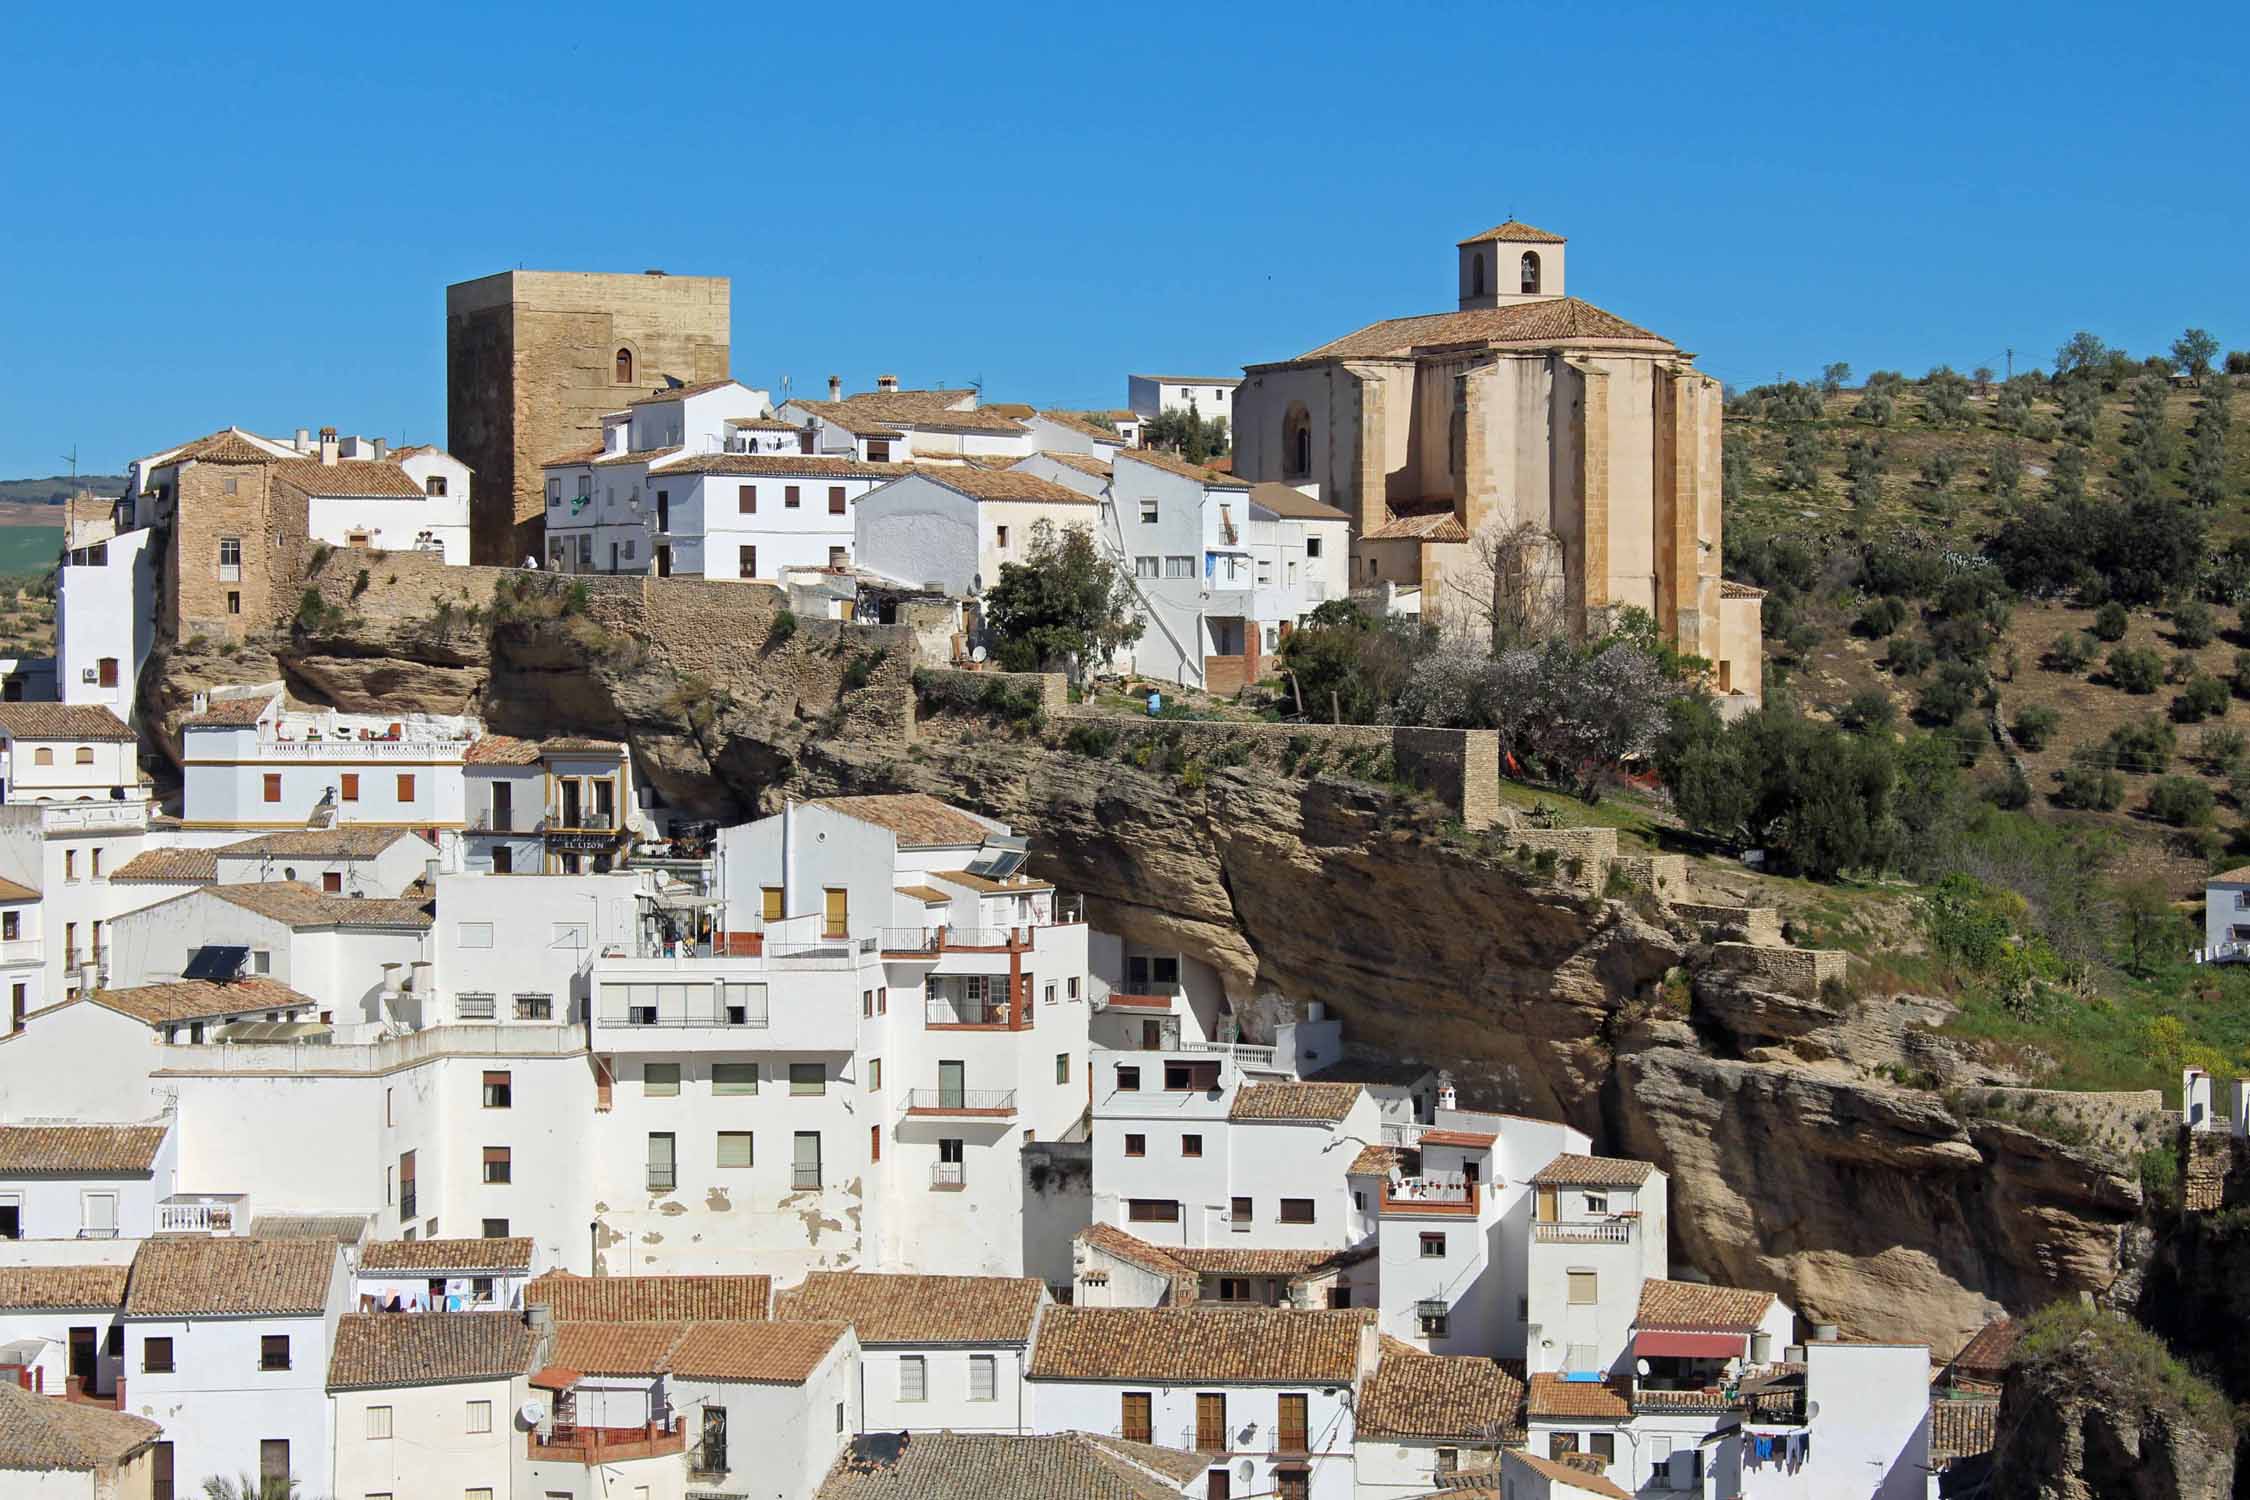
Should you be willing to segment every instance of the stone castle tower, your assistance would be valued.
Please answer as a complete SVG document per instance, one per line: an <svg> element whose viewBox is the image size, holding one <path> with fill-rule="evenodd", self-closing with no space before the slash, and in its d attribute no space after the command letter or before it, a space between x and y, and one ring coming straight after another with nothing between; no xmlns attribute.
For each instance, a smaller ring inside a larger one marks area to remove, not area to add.
<svg viewBox="0 0 2250 1500"><path fill-rule="evenodd" d="M689 384L730 374L730 281L723 277L512 271L450 285L447 289L448 449L473 471L472 556L480 564L508 564L543 552L542 462L556 455L599 442L600 416L671 380Z"/></svg>

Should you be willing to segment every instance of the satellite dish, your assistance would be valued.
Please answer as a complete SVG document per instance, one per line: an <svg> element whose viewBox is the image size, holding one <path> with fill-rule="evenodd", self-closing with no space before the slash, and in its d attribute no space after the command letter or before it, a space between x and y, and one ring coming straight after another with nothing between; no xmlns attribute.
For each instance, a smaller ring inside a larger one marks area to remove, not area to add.
<svg viewBox="0 0 2250 1500"><path fill-rule="evenodd" d="M1252 1460L1244 1459L1238 1464L1237 1472L1242 1482L1248 1484L1255 1476L1255 1465Z"/></svg>
<svg viewBox="0 0 2250 1500"><path fill-rule="evenodd" d="M1645 1378L1651 1373L1651 1368L1647 1359L1638 1359L1636 1363L1636 1371L1639 1376Z"/></svg>
<svg viewBox="0 0 2250 1500"><path fill-rule="evenodd" d="M543 1403L535 1399L525 1401L519 1408L517 1414L520 1424L527 1429L536 1427L547 1418L547 1408Z"/></svg>
<svg viewBox="0 0 2250 1500"><path fill-rule="evenodd" d="M973 648L971 654L971 661L977 663L984 663L988 658L988 653L986 648L980 645Z"/></svg>
<svg viewBox="0 0 2250 1500"><path fill-rule="evenodd" d="M1808 1422L1817 1420L1821 1411L1820 1403L1816 1401L1807 1401L1807 1418Z"/></svg>

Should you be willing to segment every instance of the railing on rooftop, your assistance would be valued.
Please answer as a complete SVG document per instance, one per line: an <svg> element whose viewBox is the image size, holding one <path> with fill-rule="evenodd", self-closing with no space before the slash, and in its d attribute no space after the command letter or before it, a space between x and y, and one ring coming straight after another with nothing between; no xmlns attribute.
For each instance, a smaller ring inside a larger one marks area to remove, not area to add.
<svg viewBox="0 0 2250 1500"><path fill-rule="evenodd" d="M1468 1181L1458 1174L1433 1174L1387 1182L1382 1187L1380 1207L1388 1211L1475 1215L1478 1210L1479 1184Z"/></svg>
<svg viewBox="0 0 2250 1500"><path fill-rule="evenodd" d="M159 1050L159 1070L228 1074L288 1073L301 1074L363 1074L387 1071L409 1063L450 1056L574 1056L587 1050L583 1030L573 1026L479 1024L440 1026L360 1044L326 1044L315 1042L247 1043L165 1043Z"/></svg>
<svg viewBox="0 0 2250 1500"><path fill-rule="evenodd" d="M172 1195L157 1204L156 1229L158 1233L194 1233L220 1235L247 1233L249 1227L248 1200L245 1194Z"/></svg>
<svg viewBox="0 0 2250 1500"><path fill-rule="evenodd" d="M637 1458L666 1456L686 1451L686 1424L684 1416L657 1419L639 1428L582 1427L555 1422L547 1430L527 1432L527 1456L534 1461L571 1462L588 1465L607 1464Z"/></svg>
<svg viewBox="0 0 2250 1500"><path fill-rule="evenodd" d="M1633 1219L1609 1219L1596 1221L1537 1221L1533 1226L1535 1241L1541 1243L1574 1244L1630 1243L1636 1226Z"/></svg>
<svg viewBox="0 0 2250 1500"><path fill-rule="evenodd" d="M604 1010L599 1017L598 1024L607 1027L639 1028L644 1027L698 1027L764 1029L769 1026L769 1012L761 1006L721 1006L693 1006L678 1012L666 1013L656 1006L629 1006L623 1012Z"/></svg>
<svg viewBox="0 0 2250 1500"><path fill-rule="evenodd" d="M1267 1045L1202 1041L1187 1043L1183 1050L1231 1056L1239 1064L1268 1068L1275 1067L1278 1054L1275 1047Z"/></svg>

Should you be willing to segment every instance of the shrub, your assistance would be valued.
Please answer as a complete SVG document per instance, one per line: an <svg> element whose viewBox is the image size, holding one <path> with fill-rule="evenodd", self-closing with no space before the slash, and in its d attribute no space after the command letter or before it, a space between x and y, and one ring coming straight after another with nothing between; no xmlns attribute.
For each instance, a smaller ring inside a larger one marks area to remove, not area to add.
<svg viewBox="0 0 2250 1500"><path fill-rule="evenodd" d="M2114 684L2124 691L2138 695L2153 694L2162 683L2165 675L2165 664L2161 655L2151 648L2119 647L2112 650L2108 659L2109 674Z"/></svg>
<svg viewBox="0 0 2250 1500"><path fill-rule="evenodd" d="M842 673L841 682L842 691L848 693L866 687L880 666L888 659L888 650L874 649L855 654Z"/></svg>
<svg viewBox="0 0 2250 1500"><path fill-rule="evenodd" d="M2112 730L2104 745L2092 753L2104 763L2122 770L2143 773L2157 773L2167 769L2176 747L2175 733L2169 724L2152 716L2121 725Z"/></svg>
<svg viewBox="0 0 2250 1500"><path fill-rule="evenodd" d="M2215 797L2210 787L2199 779L2174 775L2161 778L2151 786L2147 801L2148 813L2169 825L2182 828L2198 828L2210 823Z"/></svg>
<svg viewBox="0 0 2250 1500"><path fill-rule="evenodd" d="M2209 718L2224 717L2231 697L2227 684L2219 679L2208 675L2197 675L2189 680L2173 702L2171 712L2175 720L2184 723L2197 723Z"/></svg>
<svg viewBox="0 0 2250 1500"><path fill-rule="evenodd" d="M1935 659L1934 648L1925 640L1909 637L1893 637L1886 652L1885 664L1895 675L1907 677L1917 676L1927 669Z"/></svg>
<svg viewBox="0 0 2250 1500"><path fill-rule="evenodd" d="M2123 778L2114 770L2093 766L2072 766L2063 772L2055 799L2060 806L2084 810L2113 811L2122 805L2125 788Z"/></svg>
<svg viewBox="0 0 2250 1500"><path fill-rule="evenodd" d="M1879 689L1871 689L1856 695L1838 710L1837 722L1852 733L1867 733L1888 729L1895 716L1895 706L1889 695Z"/></svg>
<svg viewBox="0 0 2250 1500"><path fill-rule="evenodd" d="M2242 760L2248 742L2241 730L2223 727L2204 729L2199 737L2198 753L2207 764L2222 770L2230 769Z"/></svg>
<svg viewBox="0 0 2250 1500"><path fill-rule="evenodd" d="M1976 688L1957 673L1948 672L1924 685L1917 700L1915 713L1923 722L1935 726L1955 724L1975 706L1977 699Z"/></svg>
<svg viewBox="0 0 2250 1500"><path fill-rule="evenodd" d="M2126 633L2129 623L2129 614L2120 603L2112 602L2103 605L2097 612L2092 627L2092 633L2100 640L2110 642L2121 640Z"/></svg>
<svg viewBox="0 0 2250 1500"><path fill-rule="evenodd" d="M1990 788L1987 793L1989 800L1996 806L2004 810L2014 811L2027 807L2031 799L2032 790L2028 781L2021 772L2011 765L2004 779Z"/></svg>
<svg viewBox="0 0 2250 1500"><path fill-rule="evenodd" d="M2066 631L2056 637L2042 658L2043 665L2052 670L2073 674L2083 672L2093 661L2098 653L2098 644L2094 637L2084 632Z"/></svg>
<svg viewBox="0 0 2250 1500"><path fill-rule="evenodd" d="M1116 729L1092 724L1073 725L1065 739L1066 746L1072 753L1089 758L1107 758L1116 747L1119 737Z"/></svg>
<svg viewBox="0 0 2250 1500"><path fill-rule="evenodd" d="M1878 639L1890 637L1907 621L1909 610L1904 601L1896 596L1887 596L1869 603L1858 616L1855 626L1863 635Z"/></svg>
<svg viewBox="0 0 2250 1500"><path fill-rule="evenodd" d="M1958 764L1964 768L1975 765L1989 741L1989 735L1982 725L1972 722L1957 723L1938 732L1939 736L1952 752Z"/></svg>
<svg viewBox="0 0 2250 1500"><path fill-rule="evenodd" d="M2041 704L2025 708L2017 714L2011 726L2011 734L2025 749L2033 751L2043 750L2050 742L2055 731L2059 726L2061 716L2056 709Z"/></svg>
<svg viewBox="0 0 2250 1500"><path fill-rule="evenodd" d="M793 638L799 627L799 620L790 609L782 609L772 618L765 644L768 650L777 649Z"/></svg>
<svg viewBox="0 0 2250 1500"><path fill-rule="evenodd" d="M2209 644L2216 637L2217 623L2215 614L2210 605L2199 600L2193 600L2179 605L2172 612L2173 637L2180 647L2195 649Z"/></svg>
<svg viewBox="0 0 2250 1500"><path fill-rule="evenodd" d="M333 545L322 542L314 546L308 559L307 570L309 574L318 574L335 552Z"/></svg>

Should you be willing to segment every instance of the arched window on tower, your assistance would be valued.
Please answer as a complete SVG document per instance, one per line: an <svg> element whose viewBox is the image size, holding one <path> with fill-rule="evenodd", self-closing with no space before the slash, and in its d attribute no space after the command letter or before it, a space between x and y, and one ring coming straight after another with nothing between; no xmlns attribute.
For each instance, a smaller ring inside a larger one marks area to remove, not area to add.
<svg viewBox="0 0 2250 1500"><path fill-rule="evenodd" d="M1486 272L1485 259L1481 250L1473 254L1471 272L1471 296L1482 297L1486 291Z"/></svg>
<svg viewBox="0 0 2250 1500"><path fill-rule="evenodd" d="M633 355L629 349L619 348L615 356L615 381L620 384L630 384L633 380Z"/></svg>
<svg viewBox="0 0 2250 1500"><path fill-rule="evenodd" d="M1540 289L1540 261L1537 252L1526 251L1521 258L1521 292L1525 294L1537 294Z"/></svg>
<svg viewBox="0 0 2250 1500"><path fill-rule="evenodd" d="M1311 471L1311 441L1309 413L1303 403L1291 403L1285 416L1284 431L1284 464L1287 477L1300 478L1309 476Z"/></svg>

